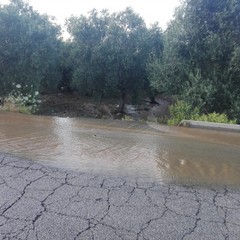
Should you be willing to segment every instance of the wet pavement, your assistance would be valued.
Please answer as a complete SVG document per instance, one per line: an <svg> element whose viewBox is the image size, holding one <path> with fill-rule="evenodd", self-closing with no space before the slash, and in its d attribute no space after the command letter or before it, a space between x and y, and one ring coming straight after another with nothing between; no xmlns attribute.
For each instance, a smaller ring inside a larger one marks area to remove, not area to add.
<svg viewBox="0 0 240 240"><path fill-rule="evenodd" d="M8 240L12 239L43 240L100 239L104 240L111 239L115 240L122 239L155 239L159 240L188 239L214 239L219 240L223 239L236 240L240 239L240 191L238 187L232 188L225 186L211 186L205 187L201 186L174 184L159 181L155 181L145 178L122 177L100 174L94 174L56 168L4 154L0 154L0 239Z"/></svg>
<svg viewBox="0 0 240 240"><path fill-rule="evenodd" d="M171 127L152 123L145 123L130 121L108 120L95 119L50 117L18 114L14 113L0 112L0 151L11 154L55 167L95 174L112 174L119 177L132 177L149 178L167 183L190 184L198 184L207 185L212 184L240 186L240 133Z"/></svg>

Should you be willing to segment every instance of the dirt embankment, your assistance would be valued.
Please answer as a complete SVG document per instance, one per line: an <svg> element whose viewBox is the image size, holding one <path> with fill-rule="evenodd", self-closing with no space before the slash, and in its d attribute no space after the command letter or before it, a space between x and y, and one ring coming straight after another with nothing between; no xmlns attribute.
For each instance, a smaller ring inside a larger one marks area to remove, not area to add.
<svg viewBox="0 0 240 240"><path fill-rule="evenodd" d="M77 94L59 93L57 94L50 94L41 96L42 102L38 114L43 115L58 116L63 117L83 117L102 118L106 118L119 119L128 118L136 120L151 121L156 121L163 122L167 119L169 114L168 107L171 102L171 100L164 98L160 96L155 99L157 101L153 104L151 104L149 99L144 99L140 105L126 104L125 110L126 114L124 115L119 113L119 99L110 99L104 100L100 103L97 103L94 99L80 96Z"/></svg>

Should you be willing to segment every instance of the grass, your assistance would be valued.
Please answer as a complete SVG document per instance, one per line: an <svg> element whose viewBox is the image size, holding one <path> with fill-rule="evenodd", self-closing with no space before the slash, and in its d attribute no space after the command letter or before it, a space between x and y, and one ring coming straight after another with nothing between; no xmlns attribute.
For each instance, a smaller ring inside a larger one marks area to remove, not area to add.
<svg viewBox="0 0 240 240"><path fill-rule="evenodd" d="M14 103L15 102L9 101L5 101L1 107L0 106L0 110L4 111L17 112L27 114L31 114L30 109L29 111L28 107L20 105L19 106Z"/></svg>

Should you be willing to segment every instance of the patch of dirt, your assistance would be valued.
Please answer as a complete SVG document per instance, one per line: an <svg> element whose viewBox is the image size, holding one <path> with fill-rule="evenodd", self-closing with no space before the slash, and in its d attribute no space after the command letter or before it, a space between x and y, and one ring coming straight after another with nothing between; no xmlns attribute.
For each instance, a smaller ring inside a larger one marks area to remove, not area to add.
<svg viewBox="0 0 240 240"><path fill-rule="evenodd" d="M100 103L98 103L93 99L88 97L84 97L77 94L71 93L58 93L56 94L52 94L42 95L41 98L42 102L39 110L37 114L42 115L56 116L63 117L80 117L103 118L121 119L125 116L119 113L119 99L110 99L104 100ZM167 118L169 116L168 107L171 102L169 99L159 96L155 99L157 103L151 104L149 99L145 99L141 105L136 105L126 104L126 115L135 120L151 121L155 121L164 122Z"/></svg>
<svg viewBox="0 0 240 240"><path fill-rule="evenodd" d="M37 114L42 115L46 115L64 117L85 117L102 118L105 116L108 118L112 118L111 113L117 111L117 101L111 100L111 102L106 102L107 106L105 103L97 104L92 98L82 97L77 94L63 93L59 93L55 94L51 94L43 95L40 97L42 102L39 110Z"/></svg>

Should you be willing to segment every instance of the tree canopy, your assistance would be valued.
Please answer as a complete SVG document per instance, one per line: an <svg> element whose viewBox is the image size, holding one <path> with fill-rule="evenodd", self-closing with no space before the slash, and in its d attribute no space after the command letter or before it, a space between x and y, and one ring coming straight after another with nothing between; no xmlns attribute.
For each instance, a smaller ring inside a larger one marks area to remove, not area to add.
<svg viewBox="0 0 240 240"><path fill-rule="evenodd" d="M240 90L239 67L240 27L240 0L186 0L176 12L175 18L170 24L164 36L164 53L163 59L158 59L150 63L149 68L149 78L153 87L162 92L176 95L194 105L200 107L202 111L209 112L216 111L220 113L225 112L232 117L239 117L239 108L240 104L239 99Z"/></svg>
<svg viewBox="0 0 240 240"><path fill-rule="evenodd" d="M162 41L160 29L155 25L155 30L147 28L143 19L130 8L128 8L123 11L111 14L106 10L99 12L95 10L91 11L88 17L84 16L70 18L67 23L68 29L71 35L74 46L72 53L76 66L73 71L73 79L72 83L74 87L83 93L89 95L94 96L100 99L107 96L119 96L121 99L121 111L124 111L125 100L127 95L131 95L133 101L138 99L140 95L144 90L146 75L146 62L150 54L161 55L162 49L159 45ZM158 37L154 36L154 31L158 33Z"/></svg>
<svg viewBox="0 0 240 240"><path fill-rule="evenodd" d="M92 97L99 101L103 98L116 97L120 99L120 111L124 112L125 103L127 98L136 103L144 96L154 97L156 93L174 96L185 101L193 107L199 107L202 113L208 113L212 112L225 113L231 118L237 118L240 122L240 0L184 0L175 13L175 17L169 24L164 33L157 24L147 27L142 17L129 7L120 12L110 13L106 10L98 11L94 9L87 15L73 16L66 20L67 29L71 37L67 40L61 39L61 28L47 15L38 14L25 0L11 0L8 5L0 5L0 95L6 95L11 91L13 83L18 84L33 85L36 90L45 91L54 91L58 88L77 91L81 94Z"/></svg>
<svg viewBox="0 0 240 240"><path fill-rule="evenodd" d="M59 44L60 28L53 23L47 15L41 15L35 11L25 2L21 0L11 0L9 5L2 5L0 8L0 93L5 94L11 91L12 85L13 83L26 85L28 84L33 85L37 89L45 87L52 82L57 81L56 71L58 58L57 55Z"/></svg>

